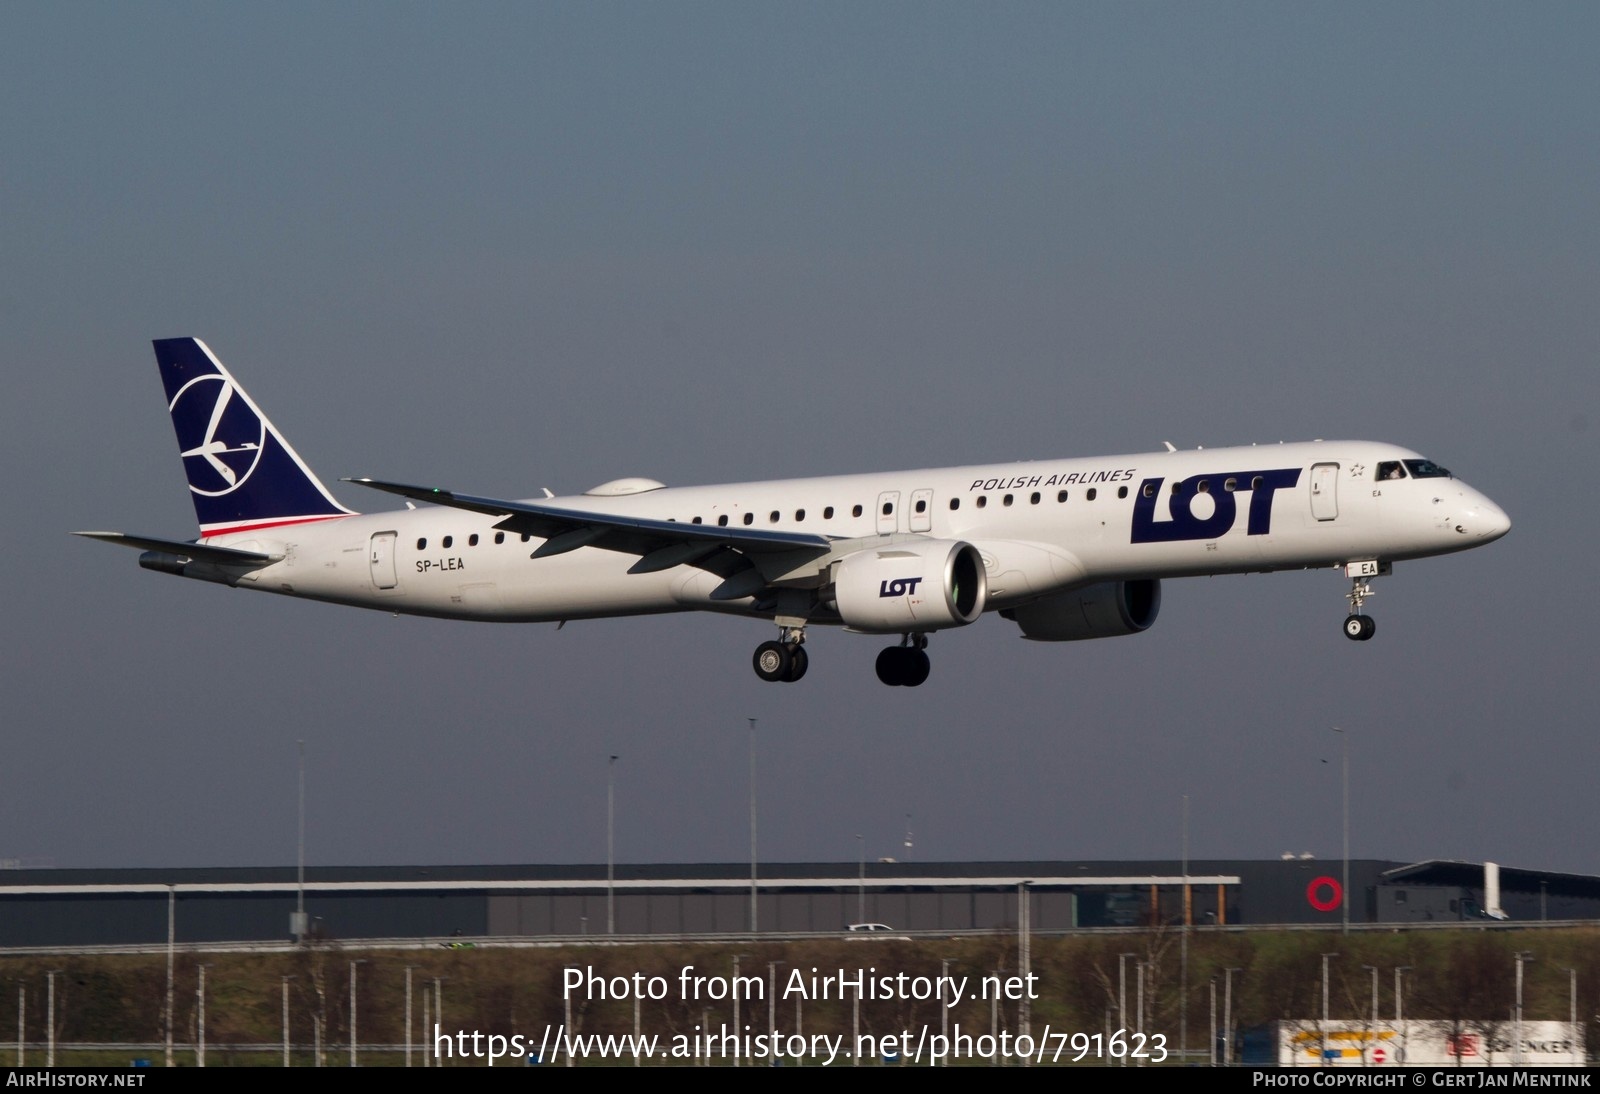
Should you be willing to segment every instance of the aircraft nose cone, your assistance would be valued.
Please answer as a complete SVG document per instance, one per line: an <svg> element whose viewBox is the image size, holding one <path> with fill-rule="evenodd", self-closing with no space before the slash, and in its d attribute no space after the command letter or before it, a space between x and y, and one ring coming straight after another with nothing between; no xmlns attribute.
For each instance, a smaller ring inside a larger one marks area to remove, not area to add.
<svg viewBox="0 0 1600 1094"><path fill-rule="evenodd" d="M1482 495L1477 495L1456 524L1456 531L1484 542L1495 540L1505 535L1511 527L1511 522L1507 514L1497 505Z"/></svg>
<svg viewBox="0 0 1600 1094"><path fill-rule="evenodd" d="M1491 540L1500 538L1510 530L1511 522L1508 515L1494 503L1490 502L1485 505L1484 513L1482 519L1485 529L1484 538Z"/></svg>

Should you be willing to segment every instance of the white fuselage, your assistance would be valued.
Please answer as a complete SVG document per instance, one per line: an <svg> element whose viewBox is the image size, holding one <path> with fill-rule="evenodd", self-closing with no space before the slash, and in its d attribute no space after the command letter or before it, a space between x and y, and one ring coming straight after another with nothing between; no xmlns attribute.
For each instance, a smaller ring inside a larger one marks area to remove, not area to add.
<svg viewBox="0 0 1600 1094"><path fill-rule="evenodd" d="M837 539L841 554L903 539L970 542L982 553L988 586L987 609L1001 609L1098 582L1334 566L1365 560L1389 562L1463 550L1496 539L1510 527L1505 514L1485 496L1452 476L1377 480L1380 463L1420 459L1410 450L1373 442L1327 441L674 488L653 488L619 496L580 495L537 502L592 513L818 534ZM495 528L496 518L454 508L430 507L338 517L208 537L204 543L284 556L245 575L191 562L188 574L244 587L401 613L476 620L547 621L691 610L774 616L770 603L710 596L724 579L693 565L629 574L639 556L590 546L539 559L530 556L544 541ZM826 580L827 557L789 578L795 587L820 587Z"/></svg>

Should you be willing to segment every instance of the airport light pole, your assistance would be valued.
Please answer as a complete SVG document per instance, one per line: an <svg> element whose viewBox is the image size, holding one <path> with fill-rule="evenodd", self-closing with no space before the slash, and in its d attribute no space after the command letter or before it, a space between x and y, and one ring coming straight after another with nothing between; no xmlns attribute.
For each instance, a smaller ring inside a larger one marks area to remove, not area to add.
<svg viewBox="0 0 1600 1094"><path fill-rule="evenodd" d="M444 977L433 977L434 994L433 1005L433 1019L435 1027L442 1027L442 984ZM429 1040L430 1048L434 1045L433 1039L430 1035ZM567 1027L570 1028L570 1022ZM441 1061L440 1066L443 1066Z"/></svg>
<svg viewBox="0 0 1600 1094"><path fill-rule="evenodd" d="M197 965L197 1032L196 1067L205 1067L206 1037L206 1021L205 998L206 971L210 966L202 963Z"/></svg>
<svg viewBox="0 0 1600 1094"><path fill-rule="evenodd" d="M740 966L741 958L747 955L736 954L732 956L732 1003L733 1025L737 1037L741 1027L741 1020L740 999L738 989L740 981ZM741 1066L741 1054L736 1048L733 1057L733 1065L736 1069Z"/></svg>
<svg viewBox="0 0 1600 1094"><path fill-rule="evenodd" d="M751 866L750 907L750 929L753 936L758 932L757 846L756 773L756 718L752 717L747 719L749 726L749 811Z"/></svg>
<svg viewBox="0 0 1600 1094"><path fill-rule="evenodd" d="M1180 966L1180 1042L1181 1058L1187 1063L1188 1045L1187 1041L1189 970L1189 937L1191 922L1191 909L1189 875L1189 797L1186 793L1182 798L1181 821L1182 889L1182 924Z"/></svg>
<svg viewBox="0 0 1600 1094"><path fill-rule="evenodd" d="M948 1045L949 1007L946 1003L944 994L950 981L948 975L951 959L947 958L941 958L941 981L939 995L941 1019L941 1034L944 1038L943 1044ZM949 1066L947 1058L944 1066Z"/></svg>
<svg viewBox="0 0 1600 1094"><path fill-rule="evenodd" d="M1209 1066L1217 1067L1217 977L1211 976L1209 983Z"/></svg>
<svg viewBox="0 0 1600 1094"><path fill-rule="evenodd" d="M174 1066L173 1050L174 1022L173 1016L174 1004L175 921L175 885L168 885L168 919L166 963L165 1030L165 1066L169 1068Z"/></svg>
<svg viewBox="0 0 1600 1094"><path fill-rule="evenodd" d="M297 905L291 924L291 932L296 942L304 941L307 925L305 906L305 743L302 739L297 741L298 759L297 863Z"/></svg>
<svg viewBox="0 0 1600 1094"><path fill-rule="evenodd" d="M1368 1037L1363 1045L1362 1051L1364 1064L1370 1062L1370 1051L1375 1042L1378 1017L1379 993L1379 968L1374 965L1362 965L1363 969L1369 970L1371 974L1371 1000L1368 1021Z"/></svg>
<svg viewBox="0 0 1600 1094"><path fill-rule="evenodd" d="M1322 1004L1321 1027L1319 1031L1320 1046L1319 1053L1321 1057L1320 1066L1328 1066L1327 1049L1327 1027L1329 1019L1329 960L1341 956L1337 953L1325 953L1321 955L1322 961L1322 979L1321 990Z"/></svg>
<svg viewBox="0 0 1600 1094"><path fill-rule="evenodd" d="M1518 951L1514 954L1516 963L1515 1034L1515 1044L1512 1064L1522 1065L1525 1061L1523 1040L1524 1034L1523 1007L1524 968L1525 964L1536 959L1530 951Z"/></svg>
<svg viewBox="0 0 1600 1094"><path fill-rule="evenodd" d="M404 969L405 979L405 1067L412 1067L412 1051L413 981L412 974L416 966L408 966Z"/></svg>
<svg viewBox="0 0 1600 1094"><path fill-rule="evenodd" d="M1130 1032L1126 1014L1126 959L1130 957L1138 957L1137 953L1129 952L1119 953L1119 974L1118 1017L1119 1025L1124 1033ZM1126 1067L1126 1053L1120 1060L1119 1066Z"/></svg>
<svg viewBox="0 0 1600 1094"><path fill-rule="evenodd" d="M47 975L47 1058L46 1067L55 1068L56 1027L55 1012L55 979L60 970L48 970ZM169 1034L169 1053L168 1066L171 1066L170 1053L170 1032Z"/></svg>
<svg viewBox="0 0 1600 1094"><path fill-rule="evenodd" d="M283 975L281 979L282 1050L282 1066L286 1068L290 1066L290 1054L291 1050L289 1016L289 983L294 977L290 975Z"/></svg>
<svg viewBox="0 0 1600 1094"><path fill-rule="evenodd" d="M865 899L865 862L864 839L862 834L858 833L855 838L858 844L858 880L857 923L865 923L864 905Z"/></svg>
<svg viewBox="0 0 1600 1094"><path fill-rule="evenodd" d="M1349 771L1348 738L1344 730L1332 725L1331 729L1340 736L1342 780L1342 865L1340 906L1341 910L1341 928L1343 933L1348 933L1350 921L1349 906L1350 897L1349 884Z"/></svg>
<svg viewBox="0 0 1600 1094"><path fill-rule="evenodd" d="M358 998L357 989L358 982L357 977L359 965L367 963L367 959L354 959L349 962L350 978L350 1028L349 1065L352 1069L358 1066L357 1053L358 1036L357 1013Z"/></svg>
<svg viewBox="0 0 1600 1094"><path fill-rule="evenodd" d="M610 754L608 765L607 811L607 935L615 935L615 894L614 890L615 876L614 833L614 769L619 756Z"/></svg>
<svg viewBox="0 0 1600 1094"><path fill-rule="evenodd" d="M1223 1055L1223 1063L1225 1067L1232 1066L1233 1027L1231 984L1233 974L1244 971L1239 967L1231 967L1224 970L1224 1031L1225 1037Z"/></svg>
<svg viewBox="0 0 1600 1094"><path fill-rule="evenodd" d="M779 961L768 961L768 968L768 1034L776 1033L776 967L785 962Z"/></svg>
<svg viewBox="0 0 1600 1094"><path fill-rule="evenodd" d="M422 1062L421 1066L425 1068L429 1066L429 1050L434 1044L431 1033L430 1016L431 997L426 979L422 986L422 1029L424 1041L424 1050L421 1057ZM564 1004L570 1016L570 999Z"/></svg>

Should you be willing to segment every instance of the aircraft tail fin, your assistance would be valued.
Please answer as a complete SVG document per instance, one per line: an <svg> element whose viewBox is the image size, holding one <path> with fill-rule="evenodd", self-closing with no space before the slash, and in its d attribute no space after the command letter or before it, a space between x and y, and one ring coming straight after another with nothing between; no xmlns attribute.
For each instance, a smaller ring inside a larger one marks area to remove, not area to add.
<svg viewBox="0 0 1600 1094"><path fill-rule="evenodd" d="M331 518L353 513L336 500L204 343L195 338L157 339L153 344L202 537Z"/></svg>

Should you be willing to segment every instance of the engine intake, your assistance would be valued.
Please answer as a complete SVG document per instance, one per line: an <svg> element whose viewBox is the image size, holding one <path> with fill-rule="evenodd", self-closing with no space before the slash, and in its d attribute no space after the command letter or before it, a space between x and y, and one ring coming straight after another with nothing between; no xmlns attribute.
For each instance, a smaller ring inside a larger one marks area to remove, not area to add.
<svg viewBox="0 0 1600 1094"><path fill-rule="evenodd" d="M850 554L836 564L834 574L834 607L847 627L859 631L873 633L927 632L971 623L981 615L987 603L987 577L980 552L968 542L934 540L873 548Z"/></svg>

